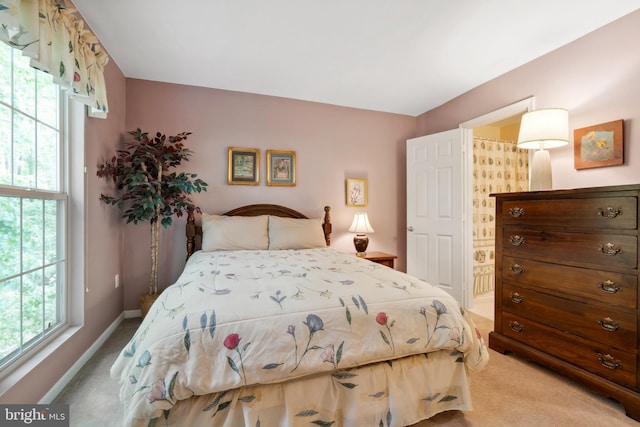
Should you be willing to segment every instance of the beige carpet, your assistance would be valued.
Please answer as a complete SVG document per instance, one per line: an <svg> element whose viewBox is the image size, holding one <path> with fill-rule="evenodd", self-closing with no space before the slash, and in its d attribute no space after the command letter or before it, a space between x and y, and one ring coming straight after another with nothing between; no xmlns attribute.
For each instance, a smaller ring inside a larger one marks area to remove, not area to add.
<svg viewBox="0 0 640 427"><path fill-rule="evenodd" d="M411 427L445 426L450 427L562 427L566 426L597 427L640 426L637 422L625 416L623 408L614 401L603 398L586 390L577 384L544 368L509 355L505 356L491 350L491 359L486 369L479 373L471 373L471 388L475 410L465 413L455 411L439 414L429 420L418 423ZM133 334L139 323L140 319L127 319L57 398L54 403L70 403L70 427L115 427L121 425L122 411L119 404L117 383L109 377L109 368L119 352ZM485 336L494 326L491 320L472 315Z"/></svg>
<svg viewBox="0 0 640 427"><path fill-rule="evenodd" d="M417 423L412 427L429 427L433 426L460 427L468 426L481 427L571 427L595 427L640 426L638 422L626 417L623 407L615 401L604 398L587 390L576 383L545 368L510 355L503 355L490 349L490 360L488 365L482 372L471 374L471 388L474 410L466 413L450 412L439 414L428 420ZM493 329L493 321L471 314L488 344L488 332Z"/></svg>

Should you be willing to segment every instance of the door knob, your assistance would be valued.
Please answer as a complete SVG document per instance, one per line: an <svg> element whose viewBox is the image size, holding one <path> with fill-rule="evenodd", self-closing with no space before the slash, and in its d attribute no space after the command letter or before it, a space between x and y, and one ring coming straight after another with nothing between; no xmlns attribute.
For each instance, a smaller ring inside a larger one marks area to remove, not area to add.
<svg viewBox="0 0 640 427"><path fill-rule="evenodd" d="M414 230L415 229L411 226L407 227L407 229L409 232L413 232Z"/></svg>

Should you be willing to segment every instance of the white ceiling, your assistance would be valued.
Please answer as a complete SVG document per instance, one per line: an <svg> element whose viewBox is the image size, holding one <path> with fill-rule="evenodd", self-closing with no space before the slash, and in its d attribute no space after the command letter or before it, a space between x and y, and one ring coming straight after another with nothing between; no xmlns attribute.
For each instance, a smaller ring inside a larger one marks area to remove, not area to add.
<svg viewBox="0 0 640 427"><path fill-rule="evenodd" d="M270 95L417 116L479 85L576 39L640 7L637 0L350 0L124 0L72 0L126 77Z"/></svg>

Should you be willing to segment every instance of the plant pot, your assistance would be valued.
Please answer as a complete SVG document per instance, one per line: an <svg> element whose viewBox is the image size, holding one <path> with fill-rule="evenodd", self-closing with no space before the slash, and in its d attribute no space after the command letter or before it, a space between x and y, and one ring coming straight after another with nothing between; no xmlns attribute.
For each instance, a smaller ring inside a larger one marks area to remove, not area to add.
<svg viewBox="0 0 640 427"><path fill-rule="evenodd" d="M159 295L159 293L149 294L150 293L145 293L141 295L140 294L139 300L142 316L144 318L148 312L150 308Z"/></svg>

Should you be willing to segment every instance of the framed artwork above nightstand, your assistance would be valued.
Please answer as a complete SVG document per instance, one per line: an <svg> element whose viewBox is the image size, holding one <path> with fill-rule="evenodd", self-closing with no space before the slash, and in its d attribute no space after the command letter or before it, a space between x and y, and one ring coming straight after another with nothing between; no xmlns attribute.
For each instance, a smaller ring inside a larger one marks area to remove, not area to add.
<svg viewBox="0 0 640 427"><path fill-rule="evenodd" d="M375 252L367 252L364 258L370 261L378 263L386 266L394 269L394 261L398 256L382 252Z"/></svg>

